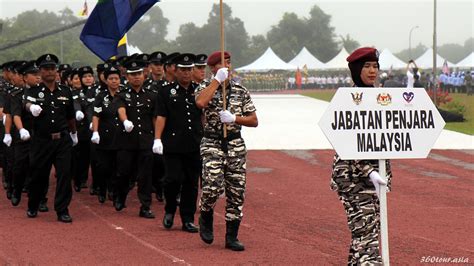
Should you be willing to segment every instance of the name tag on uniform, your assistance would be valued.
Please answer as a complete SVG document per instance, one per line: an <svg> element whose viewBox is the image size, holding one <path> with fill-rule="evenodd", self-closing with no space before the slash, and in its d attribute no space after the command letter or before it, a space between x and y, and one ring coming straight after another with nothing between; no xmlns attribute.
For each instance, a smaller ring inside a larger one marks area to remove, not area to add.
<svg viewBox="0 0 474 266"><path fill-rule="evenodd" d="M70 100L66 97L62 96L61 96L56 99L64 101Z"/></svg>
<svg viewBox="0 0 474 266"><path fill-rule="evenodd" d="M32 96L27 96L26 100L27 98L27 100L32 102L36 102L36 98L30 97Z"/></svg>

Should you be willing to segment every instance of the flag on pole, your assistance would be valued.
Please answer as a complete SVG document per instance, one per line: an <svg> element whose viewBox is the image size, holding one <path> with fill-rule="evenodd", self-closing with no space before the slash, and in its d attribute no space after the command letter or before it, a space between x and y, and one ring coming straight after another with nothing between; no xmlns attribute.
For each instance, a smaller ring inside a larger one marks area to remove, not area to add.
<svg viewBox="0 0 474 266"><path fill-rule="evenodd" d="M444 74L449 75L450 71L449 70L448 64L446 59L443 64L442 71Z"/></svg>
<svg viewBox="0 0 474 266"><path fill-rule="evenodd" d="M95 54L104 61L118 54L117 48L120 41L128 30L159 0L99 0L84 26L80 36L81 41Z"/></svg>
<svg viewBox="0 0 474 266"><path fill-rule="evenodd" d="M84 16L88 16L88 8L87 1L85 1L83 7L83 9L79 12L79 16L84 17Z"/></svg>
<svg viewBox="0 0 474 266"><path fill-rule="evenodd" d="M121 40L119 42L117 48L117 56L126 56L127 54L127 34L125 34Z"/></svg>

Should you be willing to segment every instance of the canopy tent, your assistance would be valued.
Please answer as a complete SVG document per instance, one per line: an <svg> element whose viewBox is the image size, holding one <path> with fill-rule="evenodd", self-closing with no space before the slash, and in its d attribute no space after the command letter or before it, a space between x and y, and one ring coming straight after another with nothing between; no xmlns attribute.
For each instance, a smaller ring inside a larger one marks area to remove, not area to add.
<svg viewBox="0 0 474 266"><path fill-rule="evenodd" d="M323 69L327 66L326 65L320 61L309 52L306 48L307 47L303 47L299 53L299 54L294 57L288 64L289 64L303 68L305 64L307 68L308 69Z"/></svg>
<svg viewBox="0 0 474 266"><path fill-rule="evenodd" d="M395 69L402 69L406 68L407 64L401 60L391 53L389 49L385 49L380 53L379 57L379 61L380 69L383 70L389 70L390 68Z"/></svg>
<svg viewBox="0 0 474 266"><path fill-rule="evenodd" d="M456 64L455 63L455 67L463 68L467 68L474 67L474 52L471 52L468 56L460 61Z"/></svg>
<svg viewBox="0 0 474 266"><path fill-rule="evenodd" d="M427 51L415 60L416 65L420 68L426 69L433 68L433 48L428 48ZM442 68L445 59L440 56L437 53L436 58L437 63L437 68ZM454 65L454 64L448 61L449 62L447 62L449 66Z"/></svg>
<svg viewBox="0 0 474 266"><path fill-rule="evenodd" d="M296 70L297 68L296 66L289 64L285 62L276 55L270 47L261 55L261 56L252 63L248 65L235 69L238 71L247 72L252 71L259 72L263 72L273 70Z"/></svg>
<svg viewBox="0 0 474 266"><path fill-rule="evenodd" d="M325 64L325 69L340 69L347 68L348 66L346 59L349 55L349 53L345 50L344 46L341 50L335 57Z"/></svg>

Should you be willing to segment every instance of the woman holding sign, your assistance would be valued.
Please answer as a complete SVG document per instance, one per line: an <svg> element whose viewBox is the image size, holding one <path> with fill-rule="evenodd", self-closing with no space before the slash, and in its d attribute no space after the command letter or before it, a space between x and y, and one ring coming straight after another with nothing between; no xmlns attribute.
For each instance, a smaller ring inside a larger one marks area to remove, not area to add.
<svg viewBox="0 0 474 266"><path fill-rule="evenodd" d="M349 251L348 264L352 265L369 264L373 265L382 264L382 260L379 250L380 212L378 194L379 185L387 185L386 181L382 179L378 172L378 160L343 160L335 153L333 167L331 185L331 189L337 191L339 198L344 206L348 221L348 225L351 232L352 238ZM347 59L353 81L355 87L373 87L377 77L379 68L378 57L378 52L375 48L363 47L354 51ZM391 178L390 164L388 160L386 165L388 181L389 185Z"/></svg>

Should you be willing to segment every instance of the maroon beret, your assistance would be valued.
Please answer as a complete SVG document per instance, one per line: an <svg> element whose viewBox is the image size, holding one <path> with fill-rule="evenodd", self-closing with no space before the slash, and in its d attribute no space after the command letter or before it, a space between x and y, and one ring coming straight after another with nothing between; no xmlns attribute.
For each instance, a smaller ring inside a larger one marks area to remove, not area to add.
<svg viewBox="0 0 474 266"><path fill-rule="evenodd" d="M214 66L221 61L221 51L215 51L208 56L207 61L207 65L212 66ZM226 51L224 51L224 58L227 59L231 57L231 56L230 52Z"/></svg>
<svg viewBox="0 0 474 266"><path fill-rule="evenodd" d="M357 61L365 61L363 62L370 61L378 61L379 59L379 53L376 48L366 47L361 47L363 48L359 48L354 51L348 56L346 60L350 63Z"/></svg>

